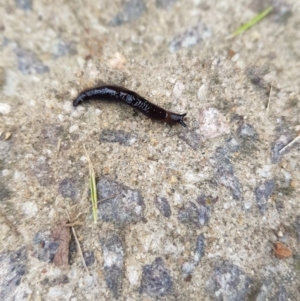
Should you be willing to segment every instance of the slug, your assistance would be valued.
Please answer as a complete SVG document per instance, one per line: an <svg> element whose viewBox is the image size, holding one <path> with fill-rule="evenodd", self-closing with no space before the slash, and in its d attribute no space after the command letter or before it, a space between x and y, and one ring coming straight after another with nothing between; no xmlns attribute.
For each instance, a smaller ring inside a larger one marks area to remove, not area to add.
<svg viewBox="0 0 300 301"><path fill-rule="evenodd" d="M123 87L111 85L102 86L91 88L83 91L75 98L73 102L73 106L78 106L81 102L93 99L102 100L113 100L122 102L138 110L147 116L153 119L162 121L172 125L179 122L182 126L187 127L183 120L187 113L181 114L177 114L166 110L150 102L135 92L134 92Z"/></svg>

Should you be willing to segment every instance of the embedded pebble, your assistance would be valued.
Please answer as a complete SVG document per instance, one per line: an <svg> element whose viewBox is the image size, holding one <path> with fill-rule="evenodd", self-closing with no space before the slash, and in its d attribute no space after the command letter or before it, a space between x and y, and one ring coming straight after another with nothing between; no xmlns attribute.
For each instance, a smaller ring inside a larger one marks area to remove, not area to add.
<svg viewBox="0 0 300 301"><path fill-rule="evenodd" d="M136 223L144 220L144 204L142 196L139 192L114 181L112 181L106 178L102 178L97 184L97 191L100 199L108 199L99 203L98 208L98 214L99 218L106 222L111 222L116 224L123 223Z"/></svg>
<svg viewBox="0 0 300 301"><path fill-rule="evenodd" d="M262 184L255 189L256 200L259 210L262 215L264 215L268 207L267 203L268 201L268 200L272 194L275 187L275 183L274 180L271 180L267 181Z"/></svg>
<svg viewBox="0 0 300 301"><path fill-rule="evenodd" d="M225 147L228 151L228 152L232 153L239 152L240 148L240 144L239 141L234 138L233 139L232 137L227 140L226 141Z"/></svg>
<svg viewBox="0 0 300 301"><path fill-rule="evenodd" d="M256 140L258 136L257 132L255 130L252 125L248 124L249 123L244 123L239 127L238 132L239 136L246 139L252 139Z"/></svg>
<svg viewBox="0 0 300 301"><path fill-rule="evenodd" d="M44 157L40 157L33 165L33 172L41 186L48 186L52 185L54 181L52 169L49 164L48 161L48 159Z"/></svg>
<svg viewBox="0 0 300 301"><path fill-rule="evenodd" d="M11 142L10 141L6 141L0 140L0 160L4 160L9 152L11 146Z"/></svg>
<svg viewBox="0 0 300 301"><path fill-rule="evenodd" d="M282 152L281 151L291 140L289 136L287 135L281 135L273 144L271 148L271 160L272 164L275 164L279 162L283 155L289 151L289 149L287 149Z"/></svg>
<svg viewBox="0 0 300 301"><path fill-rule="evenodd" d="M69 133L71 134L78 130L79 129L78 125L72 125L69 129Z"/></svg>
<svg viewBox="0 0 300 301"><path fill-rule="evenodd" d="M300 241L300 216L299 214L296 218L296 225L297 237L299 243Z"/></svg>
<svg viewBox="0 0 300 301"><path fill-rule="evenodd" d="M134 144L137 140L137 136L131 133L130 133L120 130L104 129L100 135L100 141L106 142L117 143L128 146Z"/></svg>
<svg viewBox="0 0 300 301"><path fill-rule="evenodd" d="M156 0L156 5L157 7L162 9L166 9L170 7L175 4L177 0Z"/></svg>
<svg viewBox="0 0 300 301"><path fill-rule="evenodd" d="M43 64L43 63L34 52L25 49L19 48L18 48L14 51L17 57L18 65L18 69L24 74L42 74L48 72L49 72L49 67Z"/></svg>
<svg viewBox="0 0 300 301"><path fill-rule="evenodd" d="M202 41L207 39L211 37L212 33L210 28L204 24L200 23L199 24L174 37L172 41L170 42L169 47L169 51L172 53L182 48L190 48L196 45Z"/></svg>
<svg viewBox="0 0 300 301"><path fill-rule="evenodd" d="M79 194L77 186L77 181L76 181L72 178L64 178L59 184L58 191L63 197L72 199L73 201L76 200L77 200L78 194Z"/></svg>
<svg viewBox="0 0 300 301"><path fill-rule="evenodd" d="M100 239L100 241L102 248L104 264L104 273L105 279L107 286L113 294L114 298L118 298L120 296L122 289L122 283L124 275L123 267L124 263L124 253L122 243L119 237L115 235L113 235L107 238Z"/></svg>
<svg viewBox="0 0 300 301"><path fill-rule="evenodd" d="M95 259L94 252L92 251L84 251L83 253L83 257L87 266L91 266L95 261Z"/></svg>
<svg viewBox="0 0 300 301"><path fill-rule="evenodd" d="M0 254L0 300L15 300L14 295L17 288L20 284L22 279L26 272L27 258L27 251L25 247L14 251L8 252Z"/></svg>
<svg viewBox="0 0 300 301"><path fill-rule="evenodd" d="M287 301L289 300L286 289L284 286L280 286L279 290L276 293L270 300L277 301Z"/></svg>
<svg viewBox="0 0 300 301"><path fill-rule="evenodd" d="M177 136L182 140L189 146L193 149L196 150L198 150L200 146L201 140L200 135L195 131L187 129L182 129L181 133Z"/></svg>
<svg viewBox="0 0 300 301"><path fill-rule="evenodd" d="M67 55L71 56L77 54L77 51L75 42L69 42L60 39L54 47L52 51L53 56L56 58L62 57Z"/></svg>
<svg viewBox="0 0 300 301"><path fill-rule="evenodd" d="M162 197L156 196L155 203L156 208L159 210L162 215L166 217L170 217L171 215L171 209L169 204L166 198Z"/></svg>
<svg viewBox="0 0 300 301"><path fill-rule="evenodd" d="M72 295L72 288L67 286L55 286L50 288L47 294L47 299L50 300L56 301L59 300L70 300L70 299Z"/></svg>
<svg viewBox="0 0 300 301"><path fill-rule="evenodd" d="M207 138L214 138L225 134L229 134L230 133L230 129L227 121L224 115L220 113L216 108L210 107L199 112L199 123L201 135L202 135Z"/></svg>
<svg viewBox="0 0 300 301"><path fill-rule="evenodd" d="M178 214L178 220L182 223L199 227L206 225L209 221L212 208L213 204L219 199L210 197L210 196L201 195L196 199L197 205L195 203L191 202L186 203L183 207L179 209Z"/></svg>
<svg viewBox="0 0 300 301"><path fill-rule="evenodd" d="M125 23L136 20L138 18L145 12L146 8L145 4L143 0L126 0L124 4L120 13L114 17L110 23L113 26L119 26Z"/></svg>
<svg viewBox="0 0 300 301"><path fill-rule="evenodd" d="M35 216L36 216L36 215L38 211L38 207L36 203L34 202L24 202L22 205L22 209L23 213L27 218L31 218Z"/></svg>
<svg viewBox="0 0 300 301"><path fill-rule="evenodd" d="M245 69L245 73L247 77L248 77L252 84L260 88L267 90L269 90L269 86L267 82L265 81L263 77L265 72L261 67L256 66L252 66L250 65Z"/></svg>
<svg viewBox="0 0 300 301"><path fill-rule="evenodd" d="M24 10L31 10L32 8L32 0L15 0L16 6L21 9Z"/></svg>
<svg viewBox="0 0 300 301"><path fill-rule="evenodd" d="M206 288L210 296L213 300L220 301L234 301L245 300L250 290L251 280L240 268L233 264L229 262L224 262L215 266L206 284Z"/></svg>
<svg viewBox="0 0 300 301"><path fill-rule="evenodd" d="M291 4L290 4L286 1L274 1L273 6L274 6L272 12L273 21L280 23L286 23L293 15L293 10Z"/></svg>
<svg viewBox="0 0 300 301"><path fill-rule="evenodd" d="M143 268L142 278L141 283L140 290L140 294L146 294L153 298L161 298L165 296L173 294L173 281L169 271L165 266L163 261L161 257L156 258L152 264L146 265Z"/></svg>
<svg viewBox="0 0 300 301"><path fill-rule="evenodd" d="M227 151L227 149L223 147L218 147L220 148L217 148L213 162L213 165L215 169L215 175L217 179L218 183L219 183L230 189L231 192L234 199L239 200L242 198L241 186L239 180L234 174L234 168L229 158Z"/></svg>
<svg viewBox="0 0 300 301"><path fill-rule="evenodd" d="M4 103L0 103L0 113L4 115L6 115L10 113L12 108L11 107L9 104Z"/></svg>
<svg viewBox="0 0 300 301"><path fill-rule="evenodd" d="M33 239L33 253L32 255L40 260L45 262L52 263L54 259L56 253L59 247L59 241L54 241L49 230L44 232L40 232L36 233Z"/></svg>
<svg viewBox="0 0 300 301"><path fill-rule="evenodd" d="M201 259L204 255L205 247L205 239L203 234L200 234L197 239L193 257L190 261L186 262L182 265L182 272L185 277L188 277L188 275L191 275L194 270L198 265Z"/></svg>
<svg viewBox="0 0 300 301"><path fill-rule="evenodd" d="M198 90L197 94L198 100L202 102L205 101L206 101L206 99L208 91L208 86L207 84L203 84Z"/></svg>
<svg viewBox="0 0 300 301"><path fill-rule="evenodd" d="M11 191L8 189L6 187L4 183L0 182L0 201L2 201L10 198L11 194Z"/></svg>
<svg viewBox="0 0 300 301"><path fill-rule="evenodd" d="M57 145L59 137L60 136L63 134L63 127L55 124L49 124L45 126L44 126L41 131L39 137L39 138L43 139L43 144Z"/></svg>

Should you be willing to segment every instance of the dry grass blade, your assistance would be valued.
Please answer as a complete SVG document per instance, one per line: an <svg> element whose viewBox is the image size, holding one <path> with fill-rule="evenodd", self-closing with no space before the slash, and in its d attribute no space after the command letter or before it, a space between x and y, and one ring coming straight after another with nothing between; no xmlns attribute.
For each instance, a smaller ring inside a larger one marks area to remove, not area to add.
<svg viewBox="0 0 300 301"><path fill-rule="evenodd" d="M91 196L92 207L93 215L93 219L96 224L97 222L97 202L98 204L97 197L97 191L95 175L94 169L90 158L85 147L85 145L83 145L85 152L89 162L89 181Z"/></svg>
<svg viewBox="0 0 300 301"><path fill-rule="evenodd" d="M286 149L290 147L300 139L300 132L296 138L295 138L280 150L279 153L282 154Z"/></svg>
<svg viewBox="0 0 300 301"><path fill-rule="evenodd" d="M82 260L83 265L87 273L89 273L89 271L87 267L83 256L83 252L82 252L80 244L78 240L76 232L73 226L71 228L77 245L80 256ZM68 217L69 221L70 224L71 222L70 216L69 214L67 210L66 209L66 213Z"/></svg>

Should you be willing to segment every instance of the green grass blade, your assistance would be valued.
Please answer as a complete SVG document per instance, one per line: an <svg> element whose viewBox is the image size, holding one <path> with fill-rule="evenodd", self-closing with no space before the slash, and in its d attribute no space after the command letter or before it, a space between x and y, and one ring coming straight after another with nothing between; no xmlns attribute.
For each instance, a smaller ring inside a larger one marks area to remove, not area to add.
<svg viewBox="0 0 300 301"><path fill-rule="evenodd" d="M269 14L272 11L273 7L270 7L268 8L257 15L252 19L250 21L243 25L235 31L232 35L232 37L234 37L242 33L250 28L256 24Z"/></svg>
<svg viewBox="0 0 300 301"><path fill-rule="evenodd" d="M95 224L97 221L97 192L96 183L95 174L91 162L90 165L90 185L91 197L92 205L93 217Z"/></svg>
<svg viewBox="0 0 300 301"><path fill-rule="evenodd" d="M89 164L89 182L91 197L92 207L93 215L93 219L96 224L97 221L98 214L97 210L97 206L98 202L97 197L97 191L95 174L92 163L84 144L83 145Z"/></svg>

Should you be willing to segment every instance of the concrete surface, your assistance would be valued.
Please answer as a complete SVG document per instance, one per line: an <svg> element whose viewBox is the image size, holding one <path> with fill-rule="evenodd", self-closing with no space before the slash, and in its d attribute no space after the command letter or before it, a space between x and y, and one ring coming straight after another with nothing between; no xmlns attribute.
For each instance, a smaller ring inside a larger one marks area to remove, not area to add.
<svg viewBox="0 0 300 301"><path fill-rule="evenodd" d="M300 142L297 138L300 131L300 6L299 1L244 1L160 0L96 1L92 2L8 0L0 3L0 200L0 300L7 300L242 300L300 300ZM158 105L178 113L186 112L188 128L168 125L154 121L122 104L92 101L74 109L71 101L81 90L103 83L121 85L135 91ZM89 190L89 173L88 160L84 144L95 168L99 200L97 225L92 220ZM225 39L239 26L270 5L274 7L272 13L257 25L235 39ZM83 266L79 250L69 227L64 226L69 219L73 222L87 268ZM63 259L69 262L62 266Z"/></svg>

